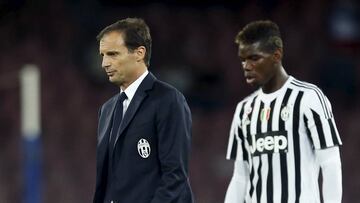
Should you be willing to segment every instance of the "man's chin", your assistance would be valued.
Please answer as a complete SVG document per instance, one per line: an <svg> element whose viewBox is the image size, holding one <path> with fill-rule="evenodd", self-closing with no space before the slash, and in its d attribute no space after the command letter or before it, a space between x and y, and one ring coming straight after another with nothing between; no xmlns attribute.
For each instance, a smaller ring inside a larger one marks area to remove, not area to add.
<svg viewBox="0 0 360 203"><path fill-rule="evenodd" d="M253 82L251 83L247 83L248 85L256 89L260 88L261 87L263 86L257 82Z"/></svg>
<svg viewBox="0 0 360 203"><path fill-rule="evenodd" d="M117 81L111 76L108 77L109 82L114 83Z"/></svg>
<svg viewBox="0 0 360 203"><path fill-rule="evenodd" d="M120 81L114 77L110 77L112 76L108 77L109 82L110 82L117 86L121 86L123 83L124 82Z"/></svg>

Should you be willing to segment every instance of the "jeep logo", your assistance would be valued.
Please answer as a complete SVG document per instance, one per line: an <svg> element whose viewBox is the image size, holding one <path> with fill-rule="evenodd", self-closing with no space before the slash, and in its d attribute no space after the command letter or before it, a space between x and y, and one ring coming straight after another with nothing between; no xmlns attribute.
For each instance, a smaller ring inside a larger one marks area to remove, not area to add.
<svg viewBox="0 0 360 203"><path fill-rule="evenodd" d="M282 153L287 152L288 144L287 135L287 131L272 131L274 132L270 132L253 135L251 136L250 147L251 154L255 155L253 156L258 156L264 153Z"/></svg>

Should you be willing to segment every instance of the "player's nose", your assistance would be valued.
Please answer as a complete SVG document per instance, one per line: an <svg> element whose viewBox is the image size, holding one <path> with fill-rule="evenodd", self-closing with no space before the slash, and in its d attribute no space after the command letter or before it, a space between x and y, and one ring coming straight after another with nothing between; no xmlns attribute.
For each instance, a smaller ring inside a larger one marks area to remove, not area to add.
<svg viewBox="0 0 360 203"><path fill-rule="evenodd" d="M252 70L253 66L252 65L249 61L243 61L242 64L242 66L245 71L248 71Z"/></svg>

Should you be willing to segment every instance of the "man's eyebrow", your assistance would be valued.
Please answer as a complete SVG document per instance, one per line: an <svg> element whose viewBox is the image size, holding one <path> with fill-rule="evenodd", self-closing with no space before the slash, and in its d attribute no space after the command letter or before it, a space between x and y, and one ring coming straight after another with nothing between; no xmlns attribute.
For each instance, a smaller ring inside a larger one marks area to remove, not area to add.
<svg viewBox="0 0 360 203"><path fill-rule="evenodd" d="M101 53L101 50L99 54L103 56L104 55L115 55L119 53L118 51L102 51Z"/></svg>

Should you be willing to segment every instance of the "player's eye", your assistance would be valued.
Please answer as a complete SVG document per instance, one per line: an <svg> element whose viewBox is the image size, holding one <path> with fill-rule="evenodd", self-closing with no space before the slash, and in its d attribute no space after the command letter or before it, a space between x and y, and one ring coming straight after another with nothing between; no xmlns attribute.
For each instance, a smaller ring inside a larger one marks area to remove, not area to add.
<svg viewBox="0 0 360 203"><path fill-rule="evenodd" d="M260 59L260 56L256 55L252 55L254 56L250 56L249 59L252 61L256 61Z"/></svg>

